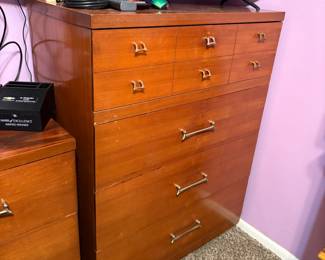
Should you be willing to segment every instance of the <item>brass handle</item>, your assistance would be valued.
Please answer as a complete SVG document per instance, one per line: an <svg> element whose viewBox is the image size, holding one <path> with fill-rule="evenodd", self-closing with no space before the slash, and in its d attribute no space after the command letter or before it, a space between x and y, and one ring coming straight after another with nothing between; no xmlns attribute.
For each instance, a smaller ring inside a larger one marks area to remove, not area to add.
<svg viewBox="0 0 325 260"><path fill-rule="evenodd" d="M259 32L258 34L257 32L258 42L261 43L265 42L266 38L266 34L263 32Z"/></svg>
<svg viewBox="0 0 325 260"><path fill-rule="evenodd" d="M215 128L215 122L211 120L208 121L210 125L209 127L198 130L191 132L188 133L186 130L182 129L180 129L181 133L181 140L184 141L195 135L203 133L210 131L213 131Z"/></svg>
<svg viewBox="0 0 325 260"><path fill-rule="evenodd" d="M9 204L3 199L1 199L2 209L1 211L0 209L0 217L5 217L14 215L13 214L13 213L10 209Z"/></svg>
<svg viewBox="0 0 325 260"><path fill-rule="evenodd" d="M203 38L205 40L205 44L207 48L214 47L216 44L216 40L214 36L207 36Z"/></svg>
<svg viewBox="0 0 325 260"><path fill-rule="evenodd" d="M137 54L146 54L148 50L145 43L141 41L139 43L133 42L132 43L132 44L134 48L134 53Z"/></svg>
<svg viewBox="0 0 325 260"><path fill-rule="evenodd" d="M211 78L212 74L210 70L208 69L200 69L199 72L201 73L202 79L202 80L206 80Z"/></svg>
<svg viewBox="0 0 325 260"><path fill-rule="evenodd" d="M261 63L258 61L250 61L249 63L252 65L254 70L256 70L260 68L261 68Z"/></svg>
<svg viewBox="0 0 325 260"><path fill-rule="evenodd" d="M132 90L133 93L142 92L144 92L145 86L143 81L142 80L138 80L136 81L132 80L131 82Z"/></svg>
<svg viewBox="0 0 325 260"><path fill-rule="evenodd" d="M183 232L179 234L170 233L172 234L170 234L171 238L171 244L173 244L178 240L190 233L202 227L201 222L197 219L196 218L194 225L188 229Z"/></svg>
<svg viewBox="0 0 325 260"><path fill-rule="evenodd" d="M201 174L203 177L203 178L189 185L182 188L180 185L176 184L174 184L176 188L176 196L178 196L182 193L192 188L197 186L208 182L208 178L207 174L206 174L202 172Z"/></svg>

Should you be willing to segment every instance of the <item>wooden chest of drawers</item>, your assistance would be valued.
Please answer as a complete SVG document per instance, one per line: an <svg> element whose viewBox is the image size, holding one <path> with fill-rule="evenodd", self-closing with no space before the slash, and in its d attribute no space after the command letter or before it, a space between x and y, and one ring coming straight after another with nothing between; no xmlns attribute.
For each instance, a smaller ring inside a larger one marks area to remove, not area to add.
<svg viewBox="0 0 325 260"><path fill-rule="evenodd" d="M0 205L0 228L1 232L0 247L0 258L4 260L25 259L31 260L46 259L53 260L58 259L75 260L79 259L79 245L77 216L75 156L75 140L53 121L51 121L44 132L38 133L4 131L0 132Z"/></svg>
<svg viewBox="0 0 325 260"><path fill-rule="evenodd" d="M253 156L284 13L263 11L256 13L244 8L220 10L216 7L203 7L183 5L172 5L172 10L159 12L152 10L135 13L121 13L111 10L72 10L53 3L34 1L30 8L35 69L38 80L56 82L57 118L77 139L79 203L82 256L86 259L178 259L232 226L239 220Z"/></svg>

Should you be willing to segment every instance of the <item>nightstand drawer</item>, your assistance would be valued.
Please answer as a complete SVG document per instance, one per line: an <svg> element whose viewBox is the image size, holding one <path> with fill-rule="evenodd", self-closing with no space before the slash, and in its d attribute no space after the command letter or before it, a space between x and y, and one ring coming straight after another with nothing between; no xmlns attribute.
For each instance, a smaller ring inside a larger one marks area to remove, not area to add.
<svg viewBox="0 0 325 260"><path fill-rule="evenodd" d="M94 72L99 72L115 70L128 68L141 67L151 65L155 65L167 63L172 63L174 59L176 43L176 28L146 28L144 29L131 29L109 30L99 30L93 31L93 68Z"/></svg>
<svg viewBox="0 0 325 260"><path fill-rule="evenodd" d="M167 161L188 156L201 150L219 143L232 140L256 131L259 127L260 120L264 105L267 88L263 86L252 89L180 106L100 125L95 126L96 164L96 185L98 189L131 177L139 175L141 171L162 166Z"/></svg>
<svg viewBox="0 0 325 260"><path fill-rule="evenodd" d="M220 85L228 83L229 76L231 67L232 57L228 55L227 57L223 57L206 60L199 61L185 62L175 64L174 82L173 92L181 92L204 88Z"/></svg>
<svg viewBox="0 0 325 260"><path fill-rule="evenodd" d="M270 77L272 71L275 55L275 53L271 51L271 52L256 53L237 55L234 57L230 79L230 83L238 81L245 80L262 77Z"/></svg>
<svg viewBox="0 0 325 260"><path fill-rule="evenodd" d="M124 70L100 73L94 73L94 111L102 110L135 103L169 95L172 93L173 65L159 65L159 66L136 69Z"/></svg>
<svg viewBox="0 0 325 260"><path fill-rule="evenodd" d="M176 57L176 61L185 61L210 58L221 56L227 56L233 54L237 29L237 25L211 25L207 26L200 26L182 27L178 29L177 38Z"/></svg>
<svg viewBox="0 0 325 260"><path fill-rule="evenodd" d="M240 54L245 53L265 51L275 51L277 47L282 25L279 21L274 23L268 23L246 24L238 25L238 31L236 45L235 50L235 54Z"/></svg>
<svg viewBox="0 0 325 260"><path fill-rule="evenodd" d="M97 191L96 196L97 236L99 248L103 248L119 239L124 239L136 233L140 230L169 215L173 212L181 210L186 207L195 202L210 196L219 190L223 189L242 178L248 177L250 171L251 161L255 146L256 140L256 135L250 135L234 142L215 147L165 164L161 168L151 172L147 172L140 176L109 188Z"/></svg>
<svg viewBox="0 0 325 260"><path fill-rule="evenodd" d="M0 217L1 243L13 239L18 235L21 235L32 230L59 219L63 219L64 217L77 211L76 206L76 195L75 178L74 174L75 170L74 152L67 153L7 170L0 172L0 197L3 201L0 201Z"/></svg>

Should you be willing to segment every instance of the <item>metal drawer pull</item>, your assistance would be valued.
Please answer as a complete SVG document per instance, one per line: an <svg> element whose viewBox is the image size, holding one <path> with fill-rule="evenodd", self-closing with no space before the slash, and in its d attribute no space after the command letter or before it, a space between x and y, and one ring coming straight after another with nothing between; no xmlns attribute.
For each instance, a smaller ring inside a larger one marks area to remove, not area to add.
<svg viewBox="0 0 325 260"><path fill-rule="evenodd" d="M2 209L1 211L0 209L0 217L5 217L14 215L13 214L13 213L10 209L8 203L3 199L1 199Z"/></svg>
<svg viewBox="0 0 325 260"><path fill-rule="evenodd" d="M209 131L213 131L215 128L215 122L211 120L208 121L210 125L209 127L198 130L191 132L188 133L186 130L182 129L180 129L181 133L181 140L184 141L189 138L198 134L204 133Z"/></svg>
<svg viewBox="0 0 325 260"><path fill-rule="evenodd" d="M212 74L210 70L208 69L200 69L199 72L200 72L202 76L202 80L206 80L211 78Z"/></svg>
<svg viewBox="0 0 325 260"><path fill-rule="evenodd" d="M185 231L177 235L176 235L172 233L170 234L171 238L171 244L173 244L178 240L190 233L202 227L201 222L197 219L196 218L194 225L192 227Z"/></svg>
<svg viewBox="0 0 325 260"><path fill-rule="evenodd" d="M207 36L203 38L205 41L206 46L207 48L214 47L216 45L216 41L215 37L211 36Z"/></svg>
<svg viewBox="0 0 325 260"><path fill-rule="evenodd" d="M144 87L144 82L142 80L138 80L136 81L132 80L131 82L132 88L133 93L140 92L144 92L145 86Z"/></svg>
<svg viewBox="0 0 325 260"><path fill-rule="evenodd" d="M266 38L266 34L263 32L259 32L258 34L257 32L258 42L261 43L265 42Z"/></svg>
<svg viewBox="0 0 325 260"><path fill-rule="evenodd" d="M176 196L178 196L182 193L192 188L197 186L208 182L208 175L202 172L201 174L203 177L203 178L187 186L182 188L180 185L176 184L174 184L176 188Z"/></svg>
<svg viewBox="0 0 325 260"><path fill-rule="evenodd" d="M146 53L148 50L144 42L140 41L139 44L135 42L132 42L132 44L134 48L134 53L137 54L146 54Z"/></svg>
<svg viewBox="0 0 325 260"><path fill-rule="evenodd" d="M261 65L259 61L250 61L249 63L252 65L254 70L256 70L262 67L261 66Z"/></svg>

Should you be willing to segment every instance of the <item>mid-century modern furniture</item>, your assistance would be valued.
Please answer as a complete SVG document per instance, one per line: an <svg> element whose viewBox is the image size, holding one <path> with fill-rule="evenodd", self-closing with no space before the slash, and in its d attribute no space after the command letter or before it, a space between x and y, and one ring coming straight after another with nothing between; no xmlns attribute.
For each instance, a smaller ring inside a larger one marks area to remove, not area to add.
<svg viewBox="0 0 325 260"><path fill-rule="evenodd" d="M77 202L75 160L75 140L53 120L48 123L45 132L24 132L0 131L0 233L0 260L15 260L19 259L34 260L46 259L51 260L63 259L68 260L80 260L77 215Z"/></svg>
<svg viewBox="0 0 325 260"><path fill-rule="evenodd" d="M262 11L257 13L250 9L243 8L221 9L216 6L182 5L173 4L168 11L146 10L135 13L123 13L112 10L86 10L65 8L53 1L31 1L30 14L35 75L39 81L54 81L56 86L57 119L77 140L79 206L82 256L86 259L139 259L143 260L178 259L232 226L238 221L241 211L276 50L284 16L284 12Z"/></svg>

